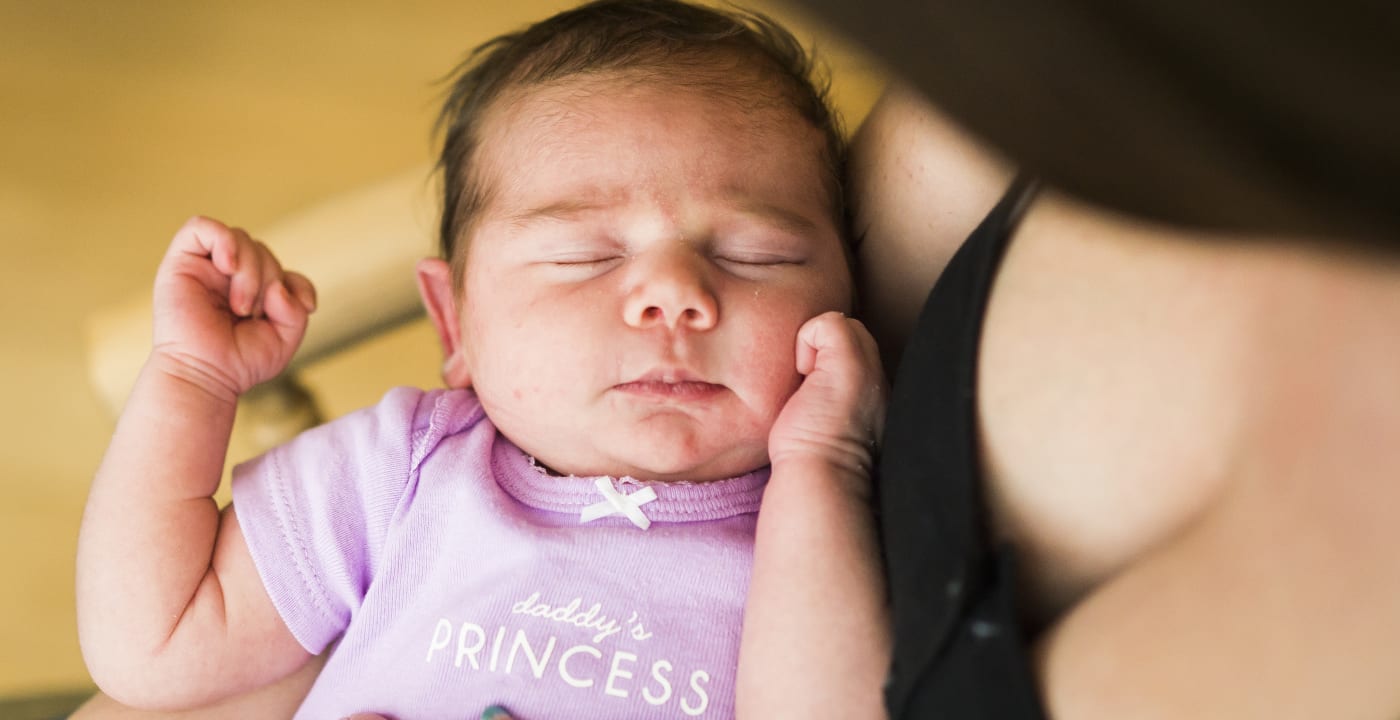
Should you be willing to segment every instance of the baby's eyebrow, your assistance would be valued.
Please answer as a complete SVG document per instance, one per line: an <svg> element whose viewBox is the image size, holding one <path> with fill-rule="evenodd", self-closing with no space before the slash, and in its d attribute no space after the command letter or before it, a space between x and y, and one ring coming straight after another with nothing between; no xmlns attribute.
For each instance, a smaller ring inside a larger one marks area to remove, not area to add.
<svg viewBox="0 0 1400 720"><path fill-rule="evenodd" d="M508 216L507 220L512 226L521 227L543 220L564 221L576 219L580 216L605 210L610 207L610 203L594 200L585 200L572 199L553 202L543 205L526 209Z"/></svg>
<svg viewBox="0 0 1400 720"><path fill-rule="evenodd" d="M802 237L812 236L818 232L818 224L806 216L781 205L749 199L736 201L736 207L742 213L773 225L785 232Z"/></svg>
<svg viewBox="0 0 1400 720"><path fill-rule="evenodd" d="M727 200L734 211L793 235L805 237L819 233L819 225L809 217L783 205L753 198L743 193L732 193ZM615 203L599 198L573 198L551 202L512 213L505 218L511 226L521 228L543 221L565 222L578 220L585 216L610 210L615 207Z"/></svg>

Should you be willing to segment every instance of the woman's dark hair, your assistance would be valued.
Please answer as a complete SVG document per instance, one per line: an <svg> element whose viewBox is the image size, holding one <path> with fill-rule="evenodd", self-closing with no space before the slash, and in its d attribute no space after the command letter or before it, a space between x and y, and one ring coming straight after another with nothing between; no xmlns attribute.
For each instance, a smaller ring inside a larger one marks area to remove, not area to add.
<svg viewBox="0 0 1400 720"><path fill-rule="evenodd" d="M700 88L734 100L741 107L786 105L825 136L824 156L829 170L827 181L836 225L847 238L842 186L846 147L839 117L828 104L829 77L786 29L761 13L703 7L675 0L596 0L529 26L521 31L500 36L477 47L450 75L451 87L435 127L443 142L438 164L443 180L443 205L439 233L441 255L453 263L455 279L460 280L460 266L453 252L475 214L485 203L488 190L472 166L482 120L490 106L509 89L527 87L587 73L624 72L634 77L654 75L680 87Z"/></svg>

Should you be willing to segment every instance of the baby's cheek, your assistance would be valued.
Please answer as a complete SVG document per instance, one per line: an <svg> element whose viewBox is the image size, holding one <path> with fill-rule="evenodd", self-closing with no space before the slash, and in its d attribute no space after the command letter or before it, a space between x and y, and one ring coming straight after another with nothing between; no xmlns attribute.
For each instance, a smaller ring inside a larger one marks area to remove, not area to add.
<svg viewBox="0 0 1400 720"><path fill-rule="evenodd" d="M553 379L549 376L552 365L541 360L555 354L547 349L543 352L534 349L532 340L517 333L497 333L478 336L483 345L490 348L490 352L477 352L478 361L474 379L475 390L489 411L494 409L498 413L522 414L542 401L547 392L547 384Z"/></svg>
<svg viewBox="0 0 1400 720"><path fill-rule="evenodd" d="M783 328L769 331L751 339L744 352L745 356L750 359L746 364L749 386L758 389L765 399L764 405L771 407L774 416L801 383L801 378L796 369L795 347L796 339L796 328Z"/></svg>

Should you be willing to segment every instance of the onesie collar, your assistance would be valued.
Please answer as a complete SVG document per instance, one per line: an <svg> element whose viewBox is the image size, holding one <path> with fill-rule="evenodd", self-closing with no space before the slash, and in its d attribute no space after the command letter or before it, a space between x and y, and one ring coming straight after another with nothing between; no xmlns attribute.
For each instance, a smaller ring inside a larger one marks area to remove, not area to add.
<svg viewBox="0 0 1400 720"><path fill-rule="evenodd" d="M757 511L771 470L767 466L733 478L701 483L641 481L630 477L608 478L608 482L618 491L628 495L649 488L657 498L645 504L645 515L651 522L676 523L720 520ZM498 485L519 502L536 509L578 515L587 507L595 505L603 498L597 485L600 476L552 476L531 457L497 432L493 441L491 467Z"/></svg>

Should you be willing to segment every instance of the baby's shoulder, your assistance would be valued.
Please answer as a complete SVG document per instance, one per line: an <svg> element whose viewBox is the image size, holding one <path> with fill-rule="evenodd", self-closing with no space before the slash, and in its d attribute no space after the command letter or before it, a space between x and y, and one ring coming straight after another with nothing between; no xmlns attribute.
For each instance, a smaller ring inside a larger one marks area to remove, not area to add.
<svg viewBox="0 0 1400 720"><path fill-rule="evenodd" d="M379 448L407 443L416 446L426 442L435 444L445 437L466 431L479 424L486 417L475 393L466 389L425 389L403 386L389 389L376 404L355 410L307 432L300 439L330 441L334 444L350 443Z"/></svg>
<svg viewBox="0 0 1400 720"><path fill-rule="evenodd" d="M413 387L396 387L386 392L376 404L350 412L304 433L275 452L281 456L305 456L330 454L353 464L358 461L374 466L387 464L413 469L447 438L469 432L492 429L474 392L461 389L424 389Z"/></svg>
<svg viewBox="0 0 1400 720"><path fill-rule="evenodd" d="M426 390L414 387L397 387L388 391L376 406L369 408L370 421L393 426L410 440L416 455L422 456L447 437L465 432L480 424L486 416L477 397L471 389L447 389L441 388Z"/></svg>

